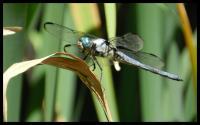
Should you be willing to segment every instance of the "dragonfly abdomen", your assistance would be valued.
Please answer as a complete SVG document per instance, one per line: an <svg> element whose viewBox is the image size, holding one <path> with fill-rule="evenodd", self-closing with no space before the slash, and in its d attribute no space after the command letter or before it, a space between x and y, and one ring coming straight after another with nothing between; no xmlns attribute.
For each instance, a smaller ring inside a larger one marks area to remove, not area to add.
<svg viewBox="0 0 200 125"><path fill-rule="evenodd" d="M119 51L116 51L116 55L118 56L115 56L115 59L120 62L127 64L130 64L141 68L156 74L172 79L178 81L182 81L182 79L177 75L163 71L153 67L143 64L140 62L132 58L131 58L123 53Z"/></svg>

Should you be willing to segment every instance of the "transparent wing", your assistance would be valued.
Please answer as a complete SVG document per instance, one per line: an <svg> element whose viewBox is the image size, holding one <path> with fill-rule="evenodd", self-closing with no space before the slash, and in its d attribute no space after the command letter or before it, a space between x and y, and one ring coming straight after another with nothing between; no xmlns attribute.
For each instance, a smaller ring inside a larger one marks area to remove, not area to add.
<svg viewBox="0 0 200 125"><path fill-rule="evenodd" d="M157 56L153 54L148 53L139 51L137 52L132 51L124 49L117 49L122 52L128 56L136 60L137 60L142 63L150 66L153 67L160 69L164 66L164 64L162 60Z"/></svg>
<svg viewBox="0 0 200 125"><path fill-rule="evenodd" d="M61 40L68 41L66 42L73 43L72 40L76 42L81 38L79 37L86 36L93 38L97 38L96 36L85 33L71 29L67 27L54 23L50 22L46 22L44 25L44 29L51 34L57 38Z"/></svg>
<svg viewBox="0 0 200 125"><path fill-rule="evenodd" d="M119 47L128 48L130 50L134 51L138 51L142 49L143 47L143 41L138 35L130 33L128 33L126 34L121 37L117 37L109 40L110 41L115 41L117 49L118 47L121 48Z"/></svg>

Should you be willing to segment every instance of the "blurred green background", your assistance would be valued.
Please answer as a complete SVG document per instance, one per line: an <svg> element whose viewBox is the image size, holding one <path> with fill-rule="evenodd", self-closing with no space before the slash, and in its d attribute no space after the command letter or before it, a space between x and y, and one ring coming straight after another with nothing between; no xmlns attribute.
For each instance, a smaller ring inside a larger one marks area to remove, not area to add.
<svg viewBox="0 0 200 125"><path fill-rule="evenodd" d="M139 69L133 66L120 64L122 70L118 73L113 66L107 65L108 60L102 60L103 70L103 76L102 83L111 112L114 121L187 121L196 121L197 113L197 106L195 88L193 85L191 64L188 50L185 44L178 13L177 14L176 4L54 4L13 4L3 4L3 26L22 26L24 30L13 35L3 37L3 71L16 62L44 57L58 51L63 51L63 46L67 43L57 39L46 32L43 28L43 24L48 21L60 24L76 30L90 33L106 39L111 37L123 35L128 32L132 32L140 35L144 41L144 47L142 51L153 53L162 58L165 63L164 70L180 75L184 81L179 83ZM40 65L23 74L16 77L11 80L7 90L8 108L8 121L107 121L102 108L93 94L83 85L78 77L73 72L49 66L42 66ZM197 5L191 4L189 5L185 4L192 28L195 45L197 45L196 9ZM76 53L72 48L71 52Z"/></svg>

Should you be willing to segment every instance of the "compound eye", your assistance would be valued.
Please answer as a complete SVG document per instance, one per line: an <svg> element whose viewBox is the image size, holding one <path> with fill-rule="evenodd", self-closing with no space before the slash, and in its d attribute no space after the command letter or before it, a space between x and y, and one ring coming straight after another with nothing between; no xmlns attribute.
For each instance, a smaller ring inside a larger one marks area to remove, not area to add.
<svg viewBox="0 0 200 125"><path fill-rule="evenodd" d="M89 48L91 43L90 44L90 39L87 37L82 37L81 40L83 47L88 48Z"/></svg>

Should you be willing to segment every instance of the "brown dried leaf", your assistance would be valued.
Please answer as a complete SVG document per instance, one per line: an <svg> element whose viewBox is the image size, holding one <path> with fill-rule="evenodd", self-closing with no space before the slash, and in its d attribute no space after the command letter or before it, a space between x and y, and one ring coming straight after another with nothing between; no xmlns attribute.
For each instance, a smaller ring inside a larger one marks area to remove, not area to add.
<svg viewBox="0 0 200 125"><path fill-rule="evenodd" d="M3 75L3 111L5 119L6 122L7 118L7 108L6 91L9 80L13 77L19 74L24 72L29 69L39 64L45 64L55 66L61 68L70 70L75 72L80 78L87 87L95 94L102 105L105 113L107 117L108 121L112 121L112 119L110 111L106 100L99 81L91 71L85 62L79 58L73 55L68 53L63 53L59 52L54 54L53 54L40 59L30 60L32 61L26 61L19 63L14 64L5 71Z"/></svg>
<svg viewBox="0 0 200 125"><path fill-rule="evenodd" d="M17 32L21 31L22 29L22 27L4 27L3 30L3 36L15 34Z"/></svg>

